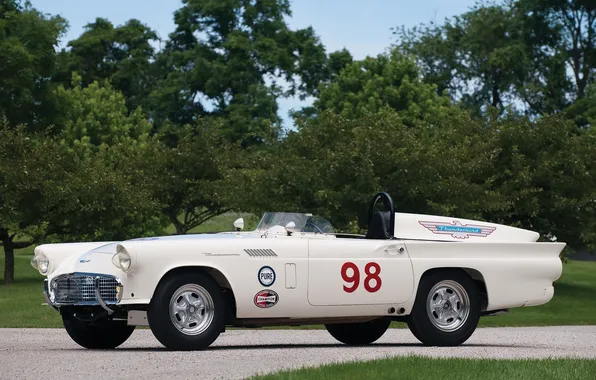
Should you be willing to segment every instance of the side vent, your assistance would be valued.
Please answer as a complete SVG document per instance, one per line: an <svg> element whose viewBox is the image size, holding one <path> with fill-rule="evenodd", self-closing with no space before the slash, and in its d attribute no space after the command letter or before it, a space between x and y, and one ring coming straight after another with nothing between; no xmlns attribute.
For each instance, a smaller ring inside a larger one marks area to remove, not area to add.
<svg viewBox="0 0 596 380"><path fill-rule="evenodd" d="M249 256L256 257L277 257L277 255L273 250L269 249L244 249L244 250Z"/></svg>

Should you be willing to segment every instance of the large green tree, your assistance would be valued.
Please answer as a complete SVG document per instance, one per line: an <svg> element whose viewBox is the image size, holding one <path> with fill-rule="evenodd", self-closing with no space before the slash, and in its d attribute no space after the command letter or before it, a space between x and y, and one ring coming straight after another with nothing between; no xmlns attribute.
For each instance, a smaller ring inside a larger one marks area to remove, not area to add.
<svg viewBox="0 0 596 380"><path fill-rule="evenodd" d="M59 86L55 93L59 114L55 120L55 127L58 131L57 135L68 145L80 145L96 148L103 145L109 146L118 143L136 144L145 142L151 131L151 126L140 106L130 113L126 106L126 99L123 94L112 87L110 81L103 81L101 86L97 81L85 86L80 75L73 73L70 87Z"/></svg>
<svg viewBox="0 0 596 380"><path fill-rule="evenodd" d="M159 125L166 121L179 125L191 123L196 117L209 115L223 117L227 122L224 131L229 141L240 141L245 146L262 143L277 138L281 129L281 121L278 112L277 98L282 96L305 95L313 92L320 81L326 74L326 57L324 48L311 28L292 30L288 27L284 17L291 15L289 0L232 0L228 1L210 0L183 0L184 6L175 12L175 29L157 60L160 76L157 89L152 95L152 116Z"/></svg>
<svg viewBox="0 0 596 380"><path fill-rule="evenodd" d="M156 233L159 229L159 206L152 198L148 181L135 174L136 170L144 168L145 152L127 144L116 144L103 148L91 155L82 154L61 143L58 138L42 134L27 133L23 127L9 127L3 122L0 126L0 238L5 254L4 284L11 284L14 280L14 250L26 247L34 243L58 241L79 241L107 239L120 239L147 234Z"/></svg>
<svg viewBox="0 0 596 380"><path fill-rule="evenodd" d="M128 109L133 112L140 107L147 109L147 98L154 88L154 68L155 48L153 44L158 41L157 33L137 19L131 19L122 25L114 26L108 19L98 18L93 22L85 25L83 33L77 38L68 42L68 48L60 52L55 80L67 87L71 84L72 72L77 72L81 77L81 85L85 87L95 82L102 84L106 81L110 82L113 87L124 95Z"/></svg>
<svg viewBox="0 0 596 380"><path fill-rule="evenodd" d="M485 209L500 209L504 206L499 196L487 190L485 179L491 172L491 156L494 152L493 140L485 136L487 128L459 111L429 117L427 125L409 126L400 113L389 108L380 111L348 119L330 110L323 111L316 117L303 121L298 132L291 132L276 150L254 159L249 170L237 171L235 180L246 185L244 197L238 200L258 212L269 210L308 211L325 216L340 230L356 230L367 227L367 207L371 197L378 191L388 191L394 198L398 212L433 213L466 217L482 217Z"/></svg>
<svg viewBox="0 0 596 380"><path fill-rule="evenodd" d="M552 49L561 54L571 74L569 80L572 86L571 93L574 98L580 99L585 96L587 87L596 80L596 2L589 0L517 0L514 4L515 8L523 15L525 23L541 34L545 34L551 37L544 46Z"/></svg>
<svg viewBox="0 0 596 380"><path fill-rule="evenodd" d="M397 111L407 125L413 125L418 121L429 117L436 116L452 108L450 99L446 96L442 96L437 94L435 85L423 83L420 77L420 71L413 60L393 49L389 54L380 54L375 57L368 57L363 60L342 64L342 68L328 81L321 84L318 90L318 97L313 104L314 113L309 111L310 115L327 110L331 110L346 118L356 118L361 116L374 114L384 109L389 109Z"/></svg>
<svg viewBox="0 0 596 380"><path fill-rule="evenodd" d="M12 125L26 123L29 128L43 128L48 125L49 121L54 113L54 103L51 95L55 85L52 81L56 60L55 51L59 38L64 32L66 28L66 22L62 17L45 15L33 8L30 3L14 0L0 0L0 116L5 116Z"/></svg>
<svg viewBox="0 0 596 380"><path fill-rule="evenodd" d="M208 117L199 119L194 123L181 126L171 126L172 128L164 131L158 136L161 140L157 144L152 141L146 145L150 153L146 155L146 169L138 174L151 181L152 197L160 203L163 217L174 226L176 234L184 234L208 220L229 210L231 205L227 200L234 195L232 190L227 187L227 172L238 160L239 149L237 145L229 144L222 136L221 132L225 121Z"/></svg>
<svg viewBox="0 0 596 380"><path fill-rule="evenodd" d="M496 124L495 145L498 149L492 160L494 167L490 177L491 188L500 193L506 201L506 207L501 210L493 211L488 215L497 222L529 229L539 231L544 239L556 238L567 243L570 248L577 249L586 246L594 249L596 240L596 209L594 201L596 196L596 135L593 130L578 129L573 122L558 116L547 116L533 122L525 118L510 117Z"/></svg>
<svg viewBox="0 0 596 380"><path fill-rule="evenodd" d="M438 24L421 25L410 29L400 28L393 32L399 37L396 46L401 51L413 55L422 69L427 83L437 84L439 92L447 91L453 99L478 115L486 115L489 107L497 107L502 113L511 110L534 116L559 112L574 102L584 97L586 87L594 81L596 30L596 9L593 2L581 0L505 0L497 2L478 1L469 11Z"/></svg>

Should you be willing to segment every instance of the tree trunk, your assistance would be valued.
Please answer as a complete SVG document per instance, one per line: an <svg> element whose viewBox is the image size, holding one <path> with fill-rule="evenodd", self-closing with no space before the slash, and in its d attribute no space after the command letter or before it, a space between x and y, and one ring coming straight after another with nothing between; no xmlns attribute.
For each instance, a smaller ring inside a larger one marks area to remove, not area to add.
<svg viewBox="0 0 596 380"><path fill-rule="evenodd" d="M0 229L0 239L3 245L5 256L4 284L7 285L14 283L14 248L12 240L6 229Z"/></svg>

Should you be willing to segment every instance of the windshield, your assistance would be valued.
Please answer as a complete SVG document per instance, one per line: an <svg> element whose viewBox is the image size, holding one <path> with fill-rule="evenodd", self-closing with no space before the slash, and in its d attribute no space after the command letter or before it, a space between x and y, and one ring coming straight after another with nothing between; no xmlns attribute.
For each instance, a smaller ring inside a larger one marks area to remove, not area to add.
<svg viewBox="0 0 596 380"><path fill-rule="evenodd" d="M256 229L259 230L265 230L277 225L284 227L290 222L292 221L296 224L296 229L302 232L329 233L333 233L333 227L330 222L324 218L307 213L268 212L265 212Z"/></svg>

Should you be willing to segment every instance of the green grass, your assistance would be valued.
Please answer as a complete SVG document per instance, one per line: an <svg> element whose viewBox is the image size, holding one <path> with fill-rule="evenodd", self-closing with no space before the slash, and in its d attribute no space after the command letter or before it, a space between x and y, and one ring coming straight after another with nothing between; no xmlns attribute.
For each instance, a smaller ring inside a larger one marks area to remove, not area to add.
<svg viewBox="0 0 596 380"><path fill-rule="evenodd" d="M3 250L0 256L0 276L2 276L2 280L0 280L0 327L62 327L59 315L52 309L48 306L42 306L44 299L42 290L43 282L43 277L35 270L31 266L29 262L33 251L33 246L22 250L17 250L15 257L15 283L11 285L7 286L3 284L4 262L4 255Z"/></svg>
<svg viewBox="0 0 596 380"><path fill-rule="evenodd" d="M512 309L508 314L481 318L480 327L562 325L596 325L596 303L593 296L596 292L596 262L571 261L564 265L562 277L555 283L555 296L548 304L534 307ZM43 277L29 265L29 261L32 255L33 247L16 251L15 264L15 283L9 286L1 285L4 278L0 277L0 328L7 327L62 327L59 315L48 306L41 306L44 301L42 291ZM233 221L240 216L245 217L245 225L247 230L255 228L258 218L248 214L227 214L214 218L192 232L209 232L230 231ZM0 276L3 276L4 266L4 253L0 248ZM321 325L301 326L297 328L320 329ZM406 327L404 323L394 323L391 327L400 328Z"/></svg>
<svg viewBox="0 0 596 380"><path fill-rule="evenodd" d="M284 371L268 375L251 377L250 379L259 380L273 379L280 380L285 379L290 380L309 379L307 380L328 379L372 379L379 380L386 379L415 380L451 378L462 380L482 379L487 380L542 380L546 379L571 380L594 379L594 373L596 369L596 360L578 359L545 359L523 360L469 359L441 358L434 359L416 356L408 356L370 361L334 364L313 368L305 368L294 371Z"/></svg>

